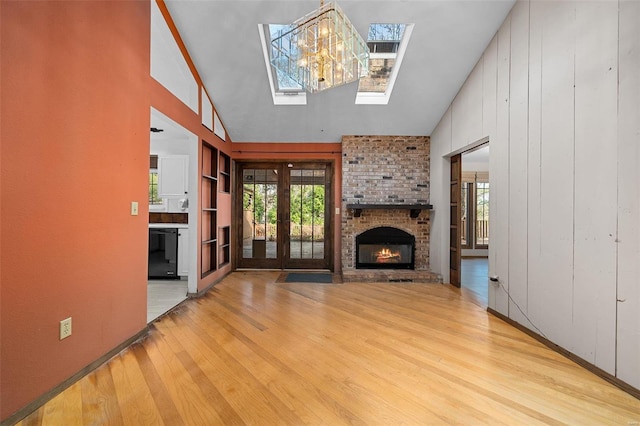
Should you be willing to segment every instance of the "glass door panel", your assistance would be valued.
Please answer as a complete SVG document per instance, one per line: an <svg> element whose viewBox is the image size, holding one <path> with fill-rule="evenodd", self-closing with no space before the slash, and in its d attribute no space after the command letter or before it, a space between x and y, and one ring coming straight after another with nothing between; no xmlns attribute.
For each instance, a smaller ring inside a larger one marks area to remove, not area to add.
<svg viewBox="0 0 640 426"><path fill-rule="evenodd" d="M242 170L243 205L242 228L242 266L253 267L279 267L279 255L278 188L278 170L273 168L266 169L248 168Z"/></svg>
<svg viewBox="0 0 640 426"><path fill-rule="evenodd" d="M290 170L290 210L289 215L290 227L289 242L291 259L324 259L325 223L325 170Z"/></svg>
<svg viewBox="0 0 640 426"><path fill-rule="evenodd" d="M285 262L287 268L328 268L330 260L329 243L327 239L327 234L330 227L330 218L328 214L330 184L327 164L302 165L288 170L288 192L289 198L287 219L288 230L285 242L288 246L285 250Z"/></svg>

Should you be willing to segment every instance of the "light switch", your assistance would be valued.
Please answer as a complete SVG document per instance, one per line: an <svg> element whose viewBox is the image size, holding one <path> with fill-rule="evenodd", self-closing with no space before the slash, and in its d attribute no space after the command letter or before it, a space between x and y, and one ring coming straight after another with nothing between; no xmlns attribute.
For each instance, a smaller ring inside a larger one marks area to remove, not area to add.
<svg viewBox="0 0 640 426"><path fill-rule="evenodd" d="M131 204L131 215L133 216L137 216L138 214L138 202L134 201L132 201Z"/></svg>
<svg viewBox="0 0 640 426"><path fill-rule="evenodd" d="M340 209L341 208L337 207L335 209L335 214L338 215L340 214Z"/></svg>

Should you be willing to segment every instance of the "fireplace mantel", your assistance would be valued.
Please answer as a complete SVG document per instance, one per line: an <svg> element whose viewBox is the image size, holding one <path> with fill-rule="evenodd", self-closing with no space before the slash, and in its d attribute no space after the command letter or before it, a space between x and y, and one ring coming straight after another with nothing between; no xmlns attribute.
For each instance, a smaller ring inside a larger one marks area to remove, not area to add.
<svg viewBox="0 0 640 426"><path fill-rule="evenodd" d="M402 210L410 210L410 218L417 218L422 210L432 210L433 206L430 204L363 204L357 203L353 204L347 204L347 209L353 209L354 213L354 217L360 217L363 209L378 209L393 210L397 209Z"/></svg>

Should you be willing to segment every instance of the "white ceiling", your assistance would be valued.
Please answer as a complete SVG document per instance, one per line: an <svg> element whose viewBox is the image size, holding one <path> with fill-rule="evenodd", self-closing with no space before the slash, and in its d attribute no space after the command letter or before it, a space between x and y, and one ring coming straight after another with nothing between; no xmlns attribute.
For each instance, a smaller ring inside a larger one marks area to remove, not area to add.
<svg viewBox="0 0 640 426"><path fill-rule="evenodd" d="M307 106L273 106L257 25L268 23L289 23L318 7L319 0L262 0L166 0L167 6L224 124L234 142L340 142L342 135L362 134L409 135L430 135L468 75L513 5L514 0L384 0L340 0L339 4L361 35L366 36L369 23L411 23L415 25L389 105L355 105L357 83L350 84L307 96Z"/></svg>

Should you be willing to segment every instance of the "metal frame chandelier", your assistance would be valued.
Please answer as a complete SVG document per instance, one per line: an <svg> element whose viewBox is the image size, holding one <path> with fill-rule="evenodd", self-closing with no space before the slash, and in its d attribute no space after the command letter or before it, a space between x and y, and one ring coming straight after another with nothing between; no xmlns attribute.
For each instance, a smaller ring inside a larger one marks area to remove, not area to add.
<svg viewBox="0 0 640 426"><path fill-rule="evenodd" d="M313 93L355 81L369 74L369 51L368 46L336 3L332 2L326 4L321 0L319 8L297 20L292 24L279 31L271 41L272 56L271 63L276 69L285 74L309 92Z"/></svg>

